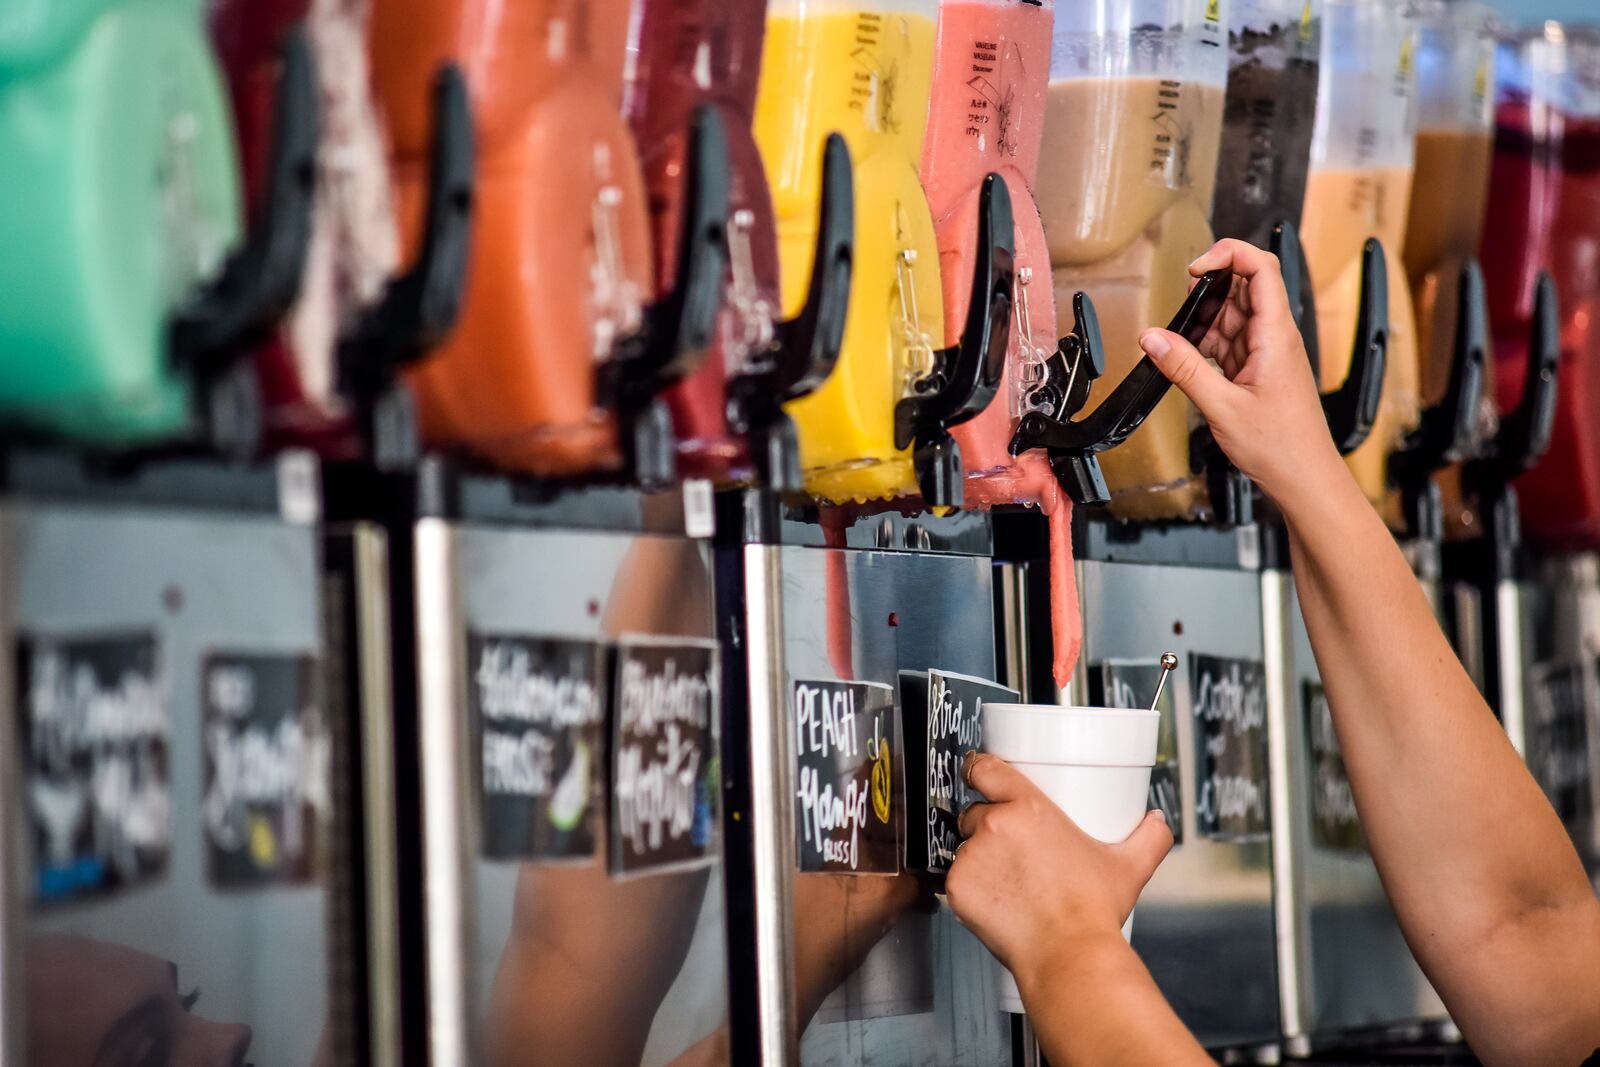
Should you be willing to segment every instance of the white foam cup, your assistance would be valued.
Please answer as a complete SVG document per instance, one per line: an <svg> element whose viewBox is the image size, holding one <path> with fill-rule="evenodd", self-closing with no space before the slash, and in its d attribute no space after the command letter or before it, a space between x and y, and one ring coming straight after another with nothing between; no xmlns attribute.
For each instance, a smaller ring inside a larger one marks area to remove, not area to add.
<svg viewBox="0 0 1600 1067"><path fill-rule="evenodd" d="M986 703L983 709L983 748L1017 768L1091 837L1110 844L1126 840L1146 814L1150 779L1158 748L1159 712L1151 709L1109 709L1020 704ZM1019 990L1010 972L995 962L997 993L1003 1011L1023 1013ZM1131 915L1122 932L1131 936Z"/></svg>

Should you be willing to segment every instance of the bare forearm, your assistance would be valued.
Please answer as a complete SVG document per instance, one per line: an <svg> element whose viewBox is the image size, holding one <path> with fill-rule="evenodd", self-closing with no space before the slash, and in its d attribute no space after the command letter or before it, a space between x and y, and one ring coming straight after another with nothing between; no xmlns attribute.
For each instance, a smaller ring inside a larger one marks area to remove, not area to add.
<svg viewBox="0 0 1600 1067"><path fill-rule="evenodd" d="M1600 946L1600 907L1561 824L1454 655L1397 545L1349 478L1327 477L1317 497L1286 502L1297 588L1365 832L1409 943L1481 1056L1530 1063L1528 1044L1505 1024L1512 1017L1551 1020L1566 996L1600 997L1600 969L1587 961ZM1564 954L1559 947L1577 942L1586 952ZM1504 1058L1493 1055L1501 1041L1509 1041Z"/></svg>
<svg viewBox="0 0 1600 1067"><path fill-rule="evenodd" d="M1030 972L1017 975L1025 1007L1048 1061L1055 1067L1100 1067L1105 1064L1174 1067L1209 1067L1213 1063L1173 1012L1135 952L1114 931L1058 946Z"/></svg>

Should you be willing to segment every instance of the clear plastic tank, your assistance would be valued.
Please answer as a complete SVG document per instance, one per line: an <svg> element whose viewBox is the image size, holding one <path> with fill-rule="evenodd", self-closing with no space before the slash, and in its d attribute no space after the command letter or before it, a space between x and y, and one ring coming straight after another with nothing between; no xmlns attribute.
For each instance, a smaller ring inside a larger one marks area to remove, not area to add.
<svg viewBox="0 0 1600 1067"><path fill-rule="evenodd" d="M1347 376L1358 315L1363 242L1371 236L1381 240L1388 260L1390 333L1381 407L1369 439L1347 459L1369 500L1397 524L1400 516L1389 504L1387 458L1419 421L1420 393L1416 329L1410 291L1401 261L1414 169L1416 110L1415 73L1415 21L1409 9L1383 0L1325 0L1321 76L1302 233L1316 299L1323 384L1329 389L1341 384Z"/></svg>
<svg viewBox="0 0 1600 1067"><path fill-rule="evenodd" d="M1182 303L1188 287L1187 265L1212 244L1211 213L1217 170L1228 62L1226 32L1229 4L1221 0L1081 0L1057 7L1046 116L1038 199L1049 247L1058 305L1078 290L1088 291L1099 312L1107 358L1106 372L1095 385L1087 410L1093 410L1142 357L1136 339L1146 327L1166 320ZM1128 518L1161 519L1197 517L1207 500L1190 462L1191 405L1174 389L1127 441L1101 458L1115 513Z"/></svg>
<svg viewBox="0 0 1600 1067"><path fill-rule="evenodd" d="M1322 0L1233 0L1229 29L1230 62L1214 212L1214 228L1218 237L1238 238L1265 247L1275 226L1284 221L1299 227L1304 202L1317 95L1322 27Z"/></svg>

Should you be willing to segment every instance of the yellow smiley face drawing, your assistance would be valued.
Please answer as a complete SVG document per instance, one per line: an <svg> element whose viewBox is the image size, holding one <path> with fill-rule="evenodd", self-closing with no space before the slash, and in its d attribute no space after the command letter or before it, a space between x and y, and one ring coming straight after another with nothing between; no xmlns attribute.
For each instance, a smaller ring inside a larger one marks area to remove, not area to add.
<svg viewBox="0 0 1600 1067"><path fill-rule="evenodd" d="M872 767L871 782L871 793L874 812L879 821L886 824L890 821L892 796L892 768L889 745L880 745L878 755Z"/></svg>

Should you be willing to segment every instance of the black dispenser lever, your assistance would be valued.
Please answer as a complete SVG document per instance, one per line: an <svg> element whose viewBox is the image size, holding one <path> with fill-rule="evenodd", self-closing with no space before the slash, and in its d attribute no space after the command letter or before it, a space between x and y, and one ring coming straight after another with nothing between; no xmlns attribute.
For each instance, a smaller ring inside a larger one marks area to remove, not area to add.
<svg viewBox="0 0 1600 1067"><path fill-rule="evenodd" d="M715 108L702 105L691 117L676 278L672 289L646 309L640 330L619 342L601 370L601 392L614 405L630 474L641 486L657 487L670 483L676 472L675 448L669 412L658 394L693 371L713 341L727 262L726 232L729 201L730 169L725 129Z"/></svg>
<svg viewBox="0 0 1600 1067"><path fill-rule="evenodd" d="M1093 412L1081 420L1071 420L1087 399L1089 382L1103 371L1097 319L1087 298L1080 293L1074 298L1075 324L1072 338L1064 339L1057 355L1077 369L1070 377L1071 387L1060 392L1059 405L1054 413L1034 411L1022 416L1009 447L1013 455L1034 447L1046 449L1056 475L1075 503L1102 504L1110 499L1096 456L1124 442L1148 417L1166 393L1171 384L1148 357L1143 358ZM1230 270L1223 269L1203 275L1167 328L1197 345L1203 340L1225 305L1234 278Z"/></svg>
<svg viewBox="0 0 1600 1067"><path fill-rule="evenodd" d="M1348 455L1362 445L1370 434L1378 414L1386 368L1389 329L1387 264L1381 242L1370 238L1363 247L1361 287L1355 336L1349 368L1344 381L1336 390L1322 394L1322 404L1329 430L1340 453Z"/></svg>
<svg viewBox="0 0 1600 1067"><path fill-rule="evenodd" d="M1443 535L1443 508L1434 473L1464 458L1474 442L1487 355L1488 337L1486 298L1481 267L1471 259L1461 268L1458 296L1458 310L1449 381L1441 402L1423 412L1419 427L1389 459L1389 481L1401 491L1409 534L1414 537L1438 541Z"/></svg>
<svg viewBox="0 0 1600 1067"><path fill-rule="evenodd" d="M1559 300L1551 275L1542 272L1537 280L1523 391L1517 407L1501 420L1499 429L1485 453L1464 466L1464 486L1477 496L1480 514L1484 514L1501 558L1498 565L1507 570L1513 563L1508 557L1520 542L1520 522L1512 482L1537 463L1548 449L1553 432L1559 384L1560 344Z"/></svg>
<svg viewBox="0 0 1600 1067"><path fill-rule="evenodd" d="M994 399L1002 380L1008 347L1014 287L1014 227L1010 195L1004 180L992 173L985 178L980 195L977 249L972 295L959 344L934 352L932 372L913 383L914 394L898 402L895 414L896 448L914 447L913 462L922 496L930 507L960 506L963 498L960 450L948 429L976 416Z"/></svg>
<svg viewBox="0 0 1600 1067"><path fill-rule="evenodd" d="M765 486L780 493L802 489L796 430L781 406L811 393L826 381L837 363L847 315L853 264L854 210L853 176L848 148L841 134L829 134L824 148L817 236L807 300L795 318L777 324L773 346L764 354L752 354L750 370L729 381L729 418L734 429L748 437L759 476Z"/></svg>
<svg viewBox="0 0 1600 1067"><path fill-rule="evenodd" d="M230 255L218 275L175 314L169 326L170 352L176 364L193 372L210 392L207 419L214 444L233 454L249 454L258 444L261 432L259 403L251 368L238 366L234 358L262 341L292 305L297 293L310 237L317 144L317 93L311 49L305 28L298 25L286 34L281 49L281 71L275 96L273 136L264 196L242 245ZM229 378L239 390L229 390Z"/></svg>
<svg viewBox="0 0 1600 1067"><path fill-rule="evenodd" d="M411 267L388 282L379 301L362 316L339 346L341 385L365 413L367 438L380 465L391 466L414 462L416 443L408 389L394 387L395 370L418 359L441 340L457 321L463 300L471 235L475 148L468 92L462 72L453 63L442 66L433 87L428 193L419 248Z"/></svg>

